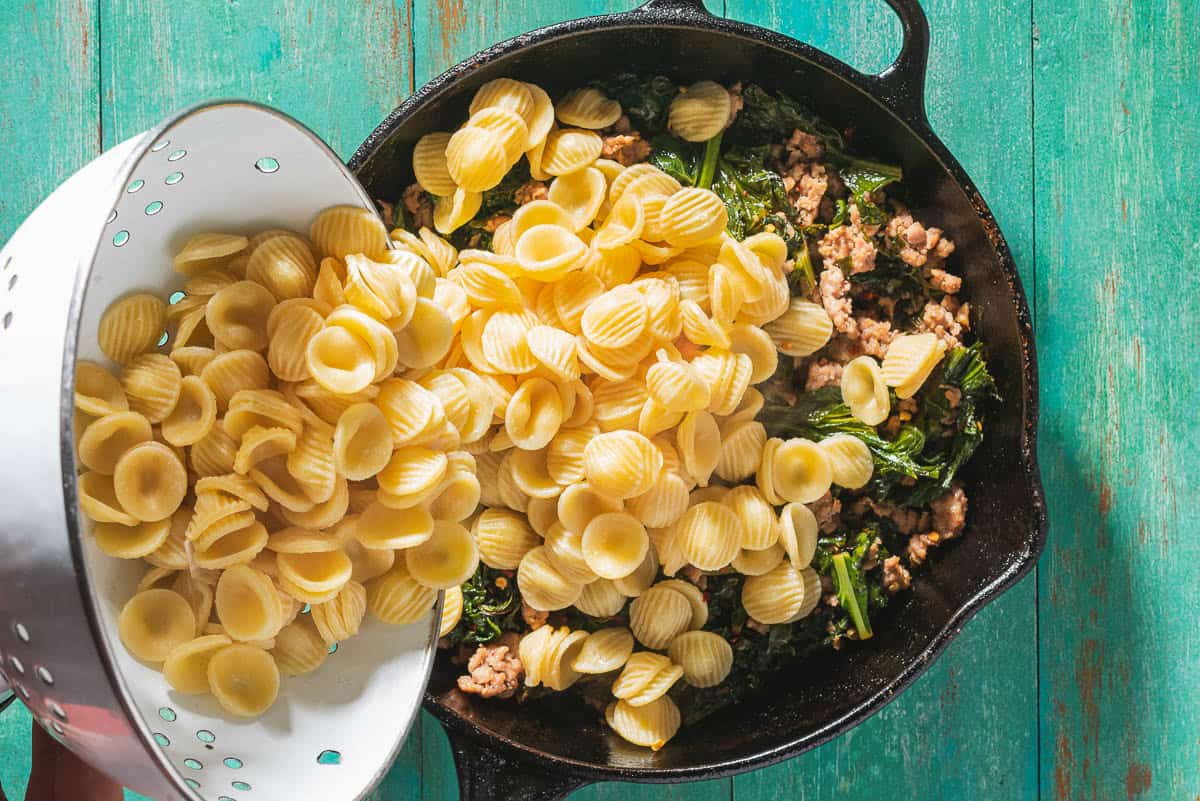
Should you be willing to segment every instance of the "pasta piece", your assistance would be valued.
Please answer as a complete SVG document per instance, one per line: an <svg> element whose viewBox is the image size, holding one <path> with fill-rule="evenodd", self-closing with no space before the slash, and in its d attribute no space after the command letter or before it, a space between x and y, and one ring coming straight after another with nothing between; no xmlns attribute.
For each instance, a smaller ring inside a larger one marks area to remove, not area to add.
<svg viewBox="0 0 1200 801"><path fill-rule="evenodd" d="M756 421L748 421L729 428L722 436L720 455L715 471L721 479L730 482L738 482L753 476L761 462L762 450L767 437L764 425Z"/></svg>
<svg viewBox="0 0 1200 801"><path fill-rule="evenodd" d="M123 297L109 306L100 318L97 334L97 343L104 354L119 364L128 364L136 357L154 348L165 329L166 321L166 304L159 298L146 292Z"/></svg>
<svg viewBox="0 0 1200 801"><path fill-rule="evenodd" d="M180 570L189 568L189 558L187 550L186 528L192 516L192 508L182 506L172 517L170 523L170 529L167 537L160 547L145 557L147 562L160 568L171 570Z"/></svg>
<svg viewBox="0 0 1200 801"><path fill-rule="evenodd" d="M538 536L544 537L551 526L559 523L557 514L558 496L551 498L531 498L527 508L526 516L529 528Z"/></svg>
<svg viewBox="0 0 1200 801"><path fill-rule="evenodd" d="M612 581L601 578L597 579L585 585L581 594L574 604L575 608L589 616L602 619L611 617L619 613L625 604L626 598L616 587ZM629 644L632 649L632 637L629 637Z"/></svg>
<svg viewBox="0 0 1200 801"><path fill-rule="evenodd" d="M593 519L602 514L619 512L623 510L623 503L618 499L598 491L586 482L579 482L565 488L558 500L557 513L559 519L567 530L582 534Z"/></svg>
<svg viewBox="0 0 1200 801"><path fill-rule="evenodd" d="M434 525L433 517L427 510L419 506L402 509L394 509L375 501L363 511L357 520L354 529L354 536L363 547L372 550L390 550L411 548L426 541L432 536Z"/></svg>
<svg viewBox="0 0 1200 801"><path fill-rule="evenodd" d="M513 375L519 375L532 371L537 363L532 354L527 341L528 331L537 325L536 317L526 310L499 310L490 316L483 328L482 350L486 361L500 371Z"/></svg>
<svg viewBox="0 0 1200 801"><path fill-rule="evenodd" d="M115 498L123 511L141 521L164 520L179 508L188 490L187 474L180 460L168 446L155 442L143 442L124 453L117 462L112 481Z"/></svg>
<svg viewBox="0 0 1200 801"><path fill-rule="evenodd" d="M683 668L664 655L643 651L630 656L612 686L613 695L631 706L638 707L643 706L664 696L669 689L683 676Z"/></svg>
<svg viewBox="0 0 1200 801"><path fill-rule="evenodd" d="M272 501L293 511L302 512L311 510L315 503L308 495L303 486L289 471L285 457L273 457L259 463L249 471L248 475Z"/></svg>
<svg viewBox="0 0 1200 801"><path fill-rule="evenodd" d="M601 155L602 141L599 135L592 131L576 128L550 130L546 138L539 169L550 175L555 176L568 175L590 166Z"/></svg>
<svg viewBox="0 0 1200 801"><path fill-rule="evenodd" d="M855 436L847 434L837 434L822 440L818 444L828 459L832 473L833 483L849 489L859 489L866 485L872 476L874 468L873 456L863 440Z"/></svg>
<svg viewBox="0 0 1200 801"><path fill-rule="evenodd" d="M189 276L196 275L218 268L227 263L234 255L246 250L250 240L243 236L219 233L203 233L192 236L184 247L174 258L174 269L181 274Z"/></svg>
<svg viewBox="0 0 1200 801"><path fill-rule="evenodd" d="M737 554L745 537L742 523L729 507L717 502L704 501L689 508L676 524L679 547L688 562L699 569L709 571L718 570L728 565Z"/></svg>
<svg viewBox="0 0 1200 801"><path fill-rule="evenodd" d="M198 567L215 570L221 570L238 565L248 564L261 554L268 540L268 535L263 524L250 520L245 522L245 526L236 529L214 541L212 545L203 549L194 549L191 561Z"/></svg>
<svg viewBox="0 0 1200 801"><path fill-rule="evenodd" d="M320 428L310 426L305 428L297 439L296 447L286 458L286 467L289 474L296 480L305 496L314 504L323 504L333 496L337 487L337 477L334 458L332 433ZM290 510L296 512L310 512L310 508Z"/></svg>
<svg viewBox="0 0 1200 801"><path fill-rule="evenodd" d="M636 196L624 196L610 208L592 243L595 248L605 251L610 251L630 244L642 236L646 223L646 211L640 198Z"/></svg>
<svg viewBox="0 0 1200 801"><path fill-rule="evenodd" d="M414 146L412 160L414 177L424 190L436 196L447 196L453 194L456 187L447 167L446 148L452 135L448 132L434 132L422 136Z"/></svg>
<svg viewBox="0 0 1200 801"><path fill-rule="evenodd" d="M444 589L461 584L474 574L479 562L479 555L474 538L468 530L459 524L448 521L435 521L432 534L425 542L405 550L406 565L410 575L421 584L436 589Z"/></svg>
<svg viewBox="0 0 1200 801"><path fill-rule="evenodd" d="M662 469L663 458L661 452L643 435L630 431L615 431L596 435L586 447L584 454L584 469L589 484L598 491L619 499L631 498L649 491ZM560 508L560 518L565 519Z"/></svg>
<svg viewBox="0 0 1200 801"><path fill-rule="evenodd" d="M601 250L593 238L594 249L584 265L584 270L594 275L609 289L630 282L638 272L642 263L641 256L632 243Z"/></svg>
<svg viewBox="0 0 1200 801"><path fill-rule="evenodd" d="M713 348L695 357L691 364L708 385L710 390L709 412L719 415L730 415L737 407L749 386L752 369L750 358L743 354L736 354Z"/></svg>
<svg viewBox="0 0 1200 801"><path fill-rule="evenodd" d="M280 506L279 516L293 525L318 529L331 528L344 518L349 507L349 486L345 478L338 476L335 480L332 494L325 500L314 504L311 509L304 511L295 511Z"/></svg>
<svg viewBox="0 0 1200 801"><path fill-rule="evenodd" d="M583 551L582 542L582 534L568 530L560 524L553 524L547 531L544 544L547 557L552 565L564 578L573 583L586 585L597 580L597 575L589 565Z"/></svg>
<svg viewBox="0 0 1200 801"><path fill-rule="evenodd" d="M129 406L120 381L107 370L91 361L78 360L75 367L74 405L79 411L97 417L128 410Z"/></svg>
<svg viewBox="0 0 1200 801"><path fill-rule="evenodd" d="M123 644L136 658L149 663L162 663L174 648L193 639L196 635L196 621L191 607L183 597L173 591L162 589L148 589L136 594L123 606L118 618L118 632Z"/></svg>
<svg viewBox="0 0 1200 801"><path fill-rule="evenodd" d="M779 516L779 533L778 542L783 548L792 566L799 570L809 566L815 554L819 535L819 525L813 512L805 504L793 502L783 506Z"/></svg>
<svg viewBox="0 0 1200 801"><path fill-rule="evenodd" d="M274 584L269 576L245 564L231 567L223 572L217 582L214 598L214 605L218 619L230 638L243 642L269 639L275 636L283 625L282 611Z"/></svg>
<svg viewBox="0 0 1200 801"><path fill-rule="evenodd" d="M588 637L572 664L573 670L585 674L599 674L611 672L623 666L632 655L635 640L628 628L619 627L597 630Z"/></svg>
<svg viewBox="0 0 1200 801"><path fill-rule="evenodd" d="M603 431L610 431L635 427L640 413L648 401L647 388L639 381L633 380L610 381L596 378L592 383L593 399L593 418Z"/></svg>
<svg viewBox="0 0 1200 801"><path fill-rule="evenodd" d="M698 142L707 141L722 131L731 119L731 99L727 90L715 82L706 80L692 84L672 99L669 110L668 127L675 135L687 141Z"/></svg>
<svg viewBox="0 0 1200 801"><path fill-rule="evenodd" d="M478 478L467 470L454 470L443 484L437 495L429 503L429 511L436 519L457 522L463 521L475 512L481 498L481 486Z"/></svg>
<svg viewBox="0 0 1200 801"><path fill-rule="evenodd" d="M648 648L655 650L665 649L675 637L689 629L693 614L690 599L677 589L669 586L654 585L634 599L630 607L630 628L638 642Z"/></svg>
<svg viewBox="0 0 1200 801"><path fill-rule="evenodd" d="M772 480L775 494L789 502L812 503L828 492L832 482L832 470L827 456L817 444L800 438L794 438L786 441L775 450L772 460Z"/></svg>
<svg viewBox="0 0 1200 801"><path fill-rule="evenodd" d="M684 300L679 303L682 330L689 340L697 345L726 349L730 347L732 343L727 331L715 321L706 314L696 302L689 300Z"/></svg>
<svg viewBox="0 0 1200 801"><path fill-rule="evenodd" d="M263 512L267 511L269 504L268 499L259 487L249 478L231 473L226 475L206 477L196 481L193 489L197 496L208 493L224 492L250 504L255 509Z"/></svg>
<svg viewBox="0 0 1200 801"><path fill-rule="evenodd" d="M390 495L400 497L422 497L433 492L444 477L448 466L446 454L418 446L404 446L394 451L387 465L377 476L380 488Z"/></svg>
<svg viewBox="0 0 1200 801"><path fill-rule="evenodd" d="M758 551L772 547L780 537L779 524L772 506L753 485L742 485L733 488L721 499L721 503L730 508L741 523L743 537L739 545L742 550Z"/></svg>
<svg viewBox="0 0 1200 801"><path fill-rule="evenodd" d="M587 632L575 631L562 627L556 629L544 626L533 633L522 638L518 651L522 664L526 666L526 686L544 685L549 689L560 691L567 689L581 676L572 666L581 651L588 636Z"/></svg>
<svg viewBox="0 0 1200 801"><path fill-rule="evenodd" d="M662 238L671 245L682 247L692 247L718 236L727 226L727 210L721 198L709 189L688 186L672 194L663 205L660 213Z"/></svg>
<svg viewBox="0 0 1200 801"><path fill-rule="evenodd" d="M785 502L779 495L775 488L774 476L775 472L775 461L778 450L783 443L782 439L771 437L764 443L761 462L755 477L755 484L766 500L773 505L779 505Z"/></svg>
<svg viewBox="0 0 1200 801"><path fill-rule="evenodd" d="M688 629L693 630L702 628L708 620L709 613L707 601L703 592L700 588L691 582L678 579L669 579L659 582L657 586L674 589L682 594L688 600L692 613Z"/></svg>
<svg viewBox="0 0 1200 801"><path fill-rule="evenodd" d="M731 564L734 570L747 576L755 576L764 574L775 568L786 556L784 548L777 543L769 548L762 550L741 550Z"/></svg>
<svg viewBox="0 0 1200 801"><path fill-rule="evenodd" d="M122 387L128 400L130 409L143 415L152 423L160 423L171 413L178 401L181 389L182 376L178 367L169 357L161 354L143 354L132 359L126 366L121 379Z"/></svg>
<svg viewBox="0 0 1200 801"><path fill-rule="evenodd" d="M277 699L280 680L278 667L269 652L249 644L238 643L225 647L212 656L208 665L208 678L211 691L224 710L234 716L252 718L263 714Z"/></svg>
<svg viewBox="0 0 1200 801"><path fill-rule="evenodd" d="M726 233L721 234L717 261L732 271L742 286L745 302L750 303L760 301L766 292L771 274L756 254Z"/></svg>
<svg viewBox="0 0 1200 801"><path fill-rule="evenodd" d="M533 608L545 611L554 611L568 607L575 603L582 591L582 585L570 581L552 564L544 546L537 546L528 551L522 558L517 569L518 584L523 600Z"/></svg>
<svg viewBox="0 0 1200 801"><path fill-rule="evenodd" d="M516 486L531 499L554 499L561 493L562 487L549 475L546 465L546 454L545 450L531 451L514 448L507 458L511 463L509 468Z"/></svg>
<svg viewBox="0 0 1200 801"><path fill-rule="evenodd" d="M733 325L729 332L731 353L744 354L750 359L751 366L750 385L759 384L772 376L778 367L778 352L769 334L763 329L755 325L741 323Z"/></svg>
<svg viewBox="0 0 1200 801"><path fill-rule="evenodd" d="M539 325L531 328L526 333L527 345L533 357L559 380L563 382L570 382L579 378L580 372L574 336L554 327Z"/></svg>
<svg viewBox="0 0 1200 801"><path fill-rule="evenodd" d="M384 381L380 386L380 391L375 403L383 413L389 424L394 445L400 447L410 443L433 423L437 408L440 404L436 396L415 382L398 378Z"/></svg>
<svg viewBox="0 0 1200 801"><path fill-rule="evenodd" d="M176 692L195 695L208 693L210 688L207 673L209 662L218 651L231 644L232 640L224 634L214 634L195 638L177 646L170 651L163 664L163 675L167 682Z"/></svg>
<svg viewBox="0 0 1200 801"><path fill-rule="evenodd" d="M465 262L450 274L464 290L470 303L478 308L494 308L508 306L519 306L521 302L521 295L516 283L511 277L498 267L482 262Z"/></svg>
<svg viewBox="0 0 1200 801"><path fill-rule="evenodd" d="M646 371L645 384L650 396L667 410L677 412L692 412L707 409L711 399L711 391L708 383L690 364L680 361L671 361L665 358L665 351L659 351L659 360Z"/></svg>
<svg viewBox="0 0 1200 801"><path fill-rule="evenodd" d="M556 178L551 184L548 191L548 199L563 208L573 220L573 230L578 231L589 225L595 218L606 196L606 183L603 173L594 167L590 167Z"/></svg>
<svg viewBox="0 0 1200 801"><path fill-rule="evenodd" d="M422 585L410 576L402 560L397 560L395 566L385 574L370 581L366 584L368 608L379 620L392 625L402 625L416 622L432 609L437 597L437 591Z"/></svg>
<svg viewBox="0 0 1200 801"><path fill-rule="evenodd" d="M326 331L338 329L343 329L365 344L373 362L373 374L369 381L378 381L390 375L397 365L401 337L393 334L387 327L374 318L351 305L345 305L334 310L326 319ZM344 390L339 394L351 394L365 387L360 387L353 390ZM313 370L312 358L309 358L309 369ZM319 376L313 371L314 378L319 382ZM331 393L339 390L326 387ZM420 303L430 303L422 298ZM414 308L414 319L417 312Z"/></svg>
<svg viewBox="0 0 1200 801"><path fill-rule="evenodd" d="M658 528L670 525L678 520L688 508L688 486L679 475L664 469L659 475L649 491L628 501L629 510L645 527Z"/></svg>
<svg viewBox="0 0 1200 801"><path fill-rule="evenodd" d="M177 447L193 445L205 436L216 423L217 413L216 397L208 386L199 376L189 375L182 378L178 402L169 415L162 421L161 430L163 438L170 444Z"/></svg>
<svg viewBox="0 0 1200 801"><path fill-rule="evenodd" d="M622 112L620 104L594 88L587 87L569 92L555 105L556 116L563 124L583 128L597 130L609 127L618 120Z"/></svg>
<svg viewBox="0 0 1200 801"><path fill-rule="evenodd" d="M376 373L374 357L369 344L345 328L333 326L324 329L310 339L306 351L306 366L313 379L331 392L347 394L359 391L371 383Z"/></svg>
<svg viewBox="0 0 1200 801"><path fill-rule="evenodd" d="M311 618L322 638L329 645L349 639L358 633L367 608L365 587L355 581L349 580L333 599L324 603L312 604L310 612Z"/></svg>
<svg viewBox="0 0 1200 801"><path fill-rule="evenodd" d="M435 228L439 233L450 234L472 219L478 212L482 204L483 194L479 191L469 191L459 186L451 195L444 197L438 197L435 202L433 219Z"/></svg>
<svg viewBox="0 0 1200 801"><path fill-rule="evenodd" d="M505 508L489 508L476 519L472 530L480 558L485 565L502 570L515 570L526 554L542 543L529 527L526 518Z"/></svg>
<svg viewBox="0 0 1200 801"><path fill-rule="evenodd" d="M283 628L275 637L275 647L270 651L280 671L285 675L298 676L312 672L321 666L329 654L329 648L309 616L304 616L297 619Z"/></svg>
<svg viewBox="0 0 1200 801"><path fill-rule="evenodd" d="M880 369L880 376L886 386L894 388L898 398L905 399L912 397L920 388L944 355L946 348L945 343L932 333L904 334L896 336L889 346Z"/></svg>
<svg viewBox="0 0 1200 801"><path fill-rule="evenodd" d="M660 750L678 731L681 721L679 709L671 698L665 695L643 706L633 706L621 700L609 704L605 711L606 722L622 738L636 745L648 747L655 751Z"/></svg>
<svg viewBox="0 0 1200 801"><path fill-rule="evenodd" d="M864 355L852 360L844 366L841 379L841 391L843 401L850 410L851 414L862 422L874 426L886 420L890 412L890 398L887 386L884 382L879 365L872 357Z"/></svg>
<svg viewBox="0 0 1200 801"><path fill-rule="evenodd" d="M581 319L582 333L589 343L606 348L622 348L630 345L644 333L647 323L648 311L642 295L631 286L618 286L597 298L588 305Z"/></svg>
<svg viewBox="0 0 1200 801"><path fill-rule="evenodd" d="M514 253L523 275L545 282L559 280L573 269L579 267L588 249L577 235L567 228L545 223L535 225L524 231L515 242Z"/></svg>
<svg viewBox="0 0 1200 801"><path fill-rule="evenodd" d="M214 335L221 341L217 330L213 329L214 319L237 320L244 315L255 323L252 333L263 340L261 345L232 345L258 350L266 346L265 339L261 337L263 324L272 304L265 302L262 292L254 293L249 287L258 286L279 301L291 298L304 298L312 295L318 276L318 264L308 243L296 235L285 233L265 241L252 252L246 266L246 284L233 293L228 301L219 305L226 310L218 319L213 317L213 300L209 304L205 319ZM224 289L213 298L221 297Z"/></svg>
<svg viewBox="0 0 1200 801"><path fill-rule="evenodd" d="M196 570L177 573L170 588L186 599L193 610L198 630L204 626L210 619L214 605L215 575L206 575L204 571Z"/></svg>
<svg viewBox="0 0 1200 801"><path fill-rule="evenodd" d="M283 529L270 535L268 547L277 553L312 553L336 551L342 548L344 544L342 537L332 532L323 532L296 526L289 528Z"/></svg>
<svg viewBox="0 0 1200 801"><path fill-rule="evenodd" d="M650 544L644 527L635 517L625 513L617 512L597 515L588 524L582 535L582 554L588 566L596 575L606 579L618 579L627 576L639 567L644 558Z"/></svg>
<svg viewBox="0 0 1200 801"><path fill-rule="evenodd" d="M509 78L496 78L482 85L476 92L470 104L469 113L473 115L485 108L502 108L515 112L523 117L531 113L535 106L535 97L532 90L536 88L533 84L528 84Z"/></svg>
<svg viewBox="0 0 1200 801"><path fill-rule="evenodd" d="M562 400L557 388L547 380L535 377L524 380L512 396L505 412L504 429L515 445L526 450L534 450L544 448L559 430L565 417Z"/></svg>
<svg viewBox="0 0 1200 801"><path fill-rule="evenodd" d="M510 164L505 148L504 139L493 132L483 128L467 126L460 129L451 136L446 147L447 168L451 178L458 187L469 192L483 192L496 186L503 178Z"/></svg>
<svg viewBox="0 0 1200 801"><path fill-rule="evenodd" d="M253 428L282 428L298 436L303 432L303 421L299 411L289 403L283 395L272 390L241 390L230 399L226 413L221 422L222 427L232 438L240 440Z"/></svg>
<svg viewBox="0 0 1200 801"><path fill-rule="evenodd" d="M377 406L367 403L359 403L348 408L339 419L333 438L334 461L339 474L351 480L365 480L377 474L386 467L392 456L393 446L391 428L387 419Z"/></svg>
<svg viewBox="0 0 1200 801"><path fill-rule="evenodd" d="M201 371L201 377L213 392L216 398L219 411L223 412L228 406L229 402L236 393L245 389L266 389L270 381L270 372L266 360L259 353L249 350L235 350L217 355Z"/></svg>
<svg viewBox="0 0 1200 801"><path fill-rule="evenodd" d="M397 262L420 262L419 258L411 254L400 252L389 263L381 263L361 255L353 254L346 257L346 277L344 292L347 302L382 322L392 331L399 331L409 324L415 311L415 304L418 297L416 287L410 276L410 270L397 269Z"/></svg>
<svg viewBox="0 0 1200 801"><path fill-rule="evenodd" d="M120 458L133 447L153 440L153 432L150 424L142 414L129 411L120 411L101 417L90 424L80 437L77 447L79 461L86 468L103 475L112 475Z"/></svg>
<svg viewBox="0 0 1200 801"><path fill-rule="evenodd" d="M670 645L669 652L670 660L680 666L684 679L689 685L700 688L714 687L722 683L728 676L732 669L733 661L733 651L729 643L717 633L705 631L691 631L678 636Z"/></svg>
<svg viewBox="0 0 1200 801"><path fill-rule="evenodd" d="M319 213L310 228L310 238L318 255L345 259L349 254L383 252L387 249L388 236L386 228L373 210L355 206L342 205L328 208Z"/></svg>
<svg viewBox="0 0 1200 801"><path fill-rule="evenodd" d="M765 624L784 623L799 619L812 611L819 600L821 591L819 576L810 567L799 571L788 561L783 561L772 570L762 575L748 577L744 582L741 597L742 603L746 611L753 619Z"/></svg>
<svg viewBox="0 0 1200 801"><path fill-rule="evenodd" d="M461 619L463 608L463 595L461 587L452 587L445 591L442 611L438 634L439 638L449 635L455 628Z"/></svg>
<svg viewBox="0 0 1200 801"><path fill-rule="evenodd" d="M171 523L167 520L143 523L133 526L127 526L116 523L97 523L92 530L96 544L105 554L118 558L129 559L143 558L156 551L165 543L170 532Z"/></svg>
<svg viewBox="0 0 1200 801"><path fill-rule="evenodd" d="M350 579L352 564L341 549L334 551L295 554L279 553L276 559L280 585L283 590L296 599L310 604L323 603L333 598Z"/></svg>
<svg viewBox="0 0 1200 801"><path fill-rule="evenodd" d="M793 298L786 312L781 316L765 325L764 329L774 342L779 352L786 356L801 357L810 355L828 343L833 331L832 322L822 305L797 298Z"/></svg>
<svg viewBox="0 0 1200 801"><path fill-rule="evenodd" d="M777 319L787 311L792 298L788 275L779 267L768 270L761 287L761 296L755 301L744 303L740 311L737 322L750 325L763 326Z"/></svg>
<svg viewBox="0 0 1200 801"><path fill-rule="evenodd" d="M714 417L706 411L695 411L687 414L677 428L677 445L683 468L691 478L702 487L706 486L720 459L721 449L721 441L719 428Z"/></svg>

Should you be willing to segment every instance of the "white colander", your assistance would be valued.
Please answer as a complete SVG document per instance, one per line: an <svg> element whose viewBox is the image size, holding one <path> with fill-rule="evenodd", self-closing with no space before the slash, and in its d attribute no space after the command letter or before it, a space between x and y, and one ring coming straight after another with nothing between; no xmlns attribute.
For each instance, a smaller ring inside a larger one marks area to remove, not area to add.
<svg viewBox="0 0 1200 801"><path fill-rule="evenodd" d="M117 637L116 618L145 567L139 562L112 559L95 548L77 502L72 423L73 369L77 358L106 362L95 341L98 319L111 301L135 289L173 296L183 280L171 270L172 256L195 232L224 231L249 234L276 226L305 232L320 209L346 203L371 208L370 199L332 151L306 128L279 112L246 102L218 102L190 109L97 158L52 194L23 224L0 254L0 673L50 734L119 782L161 801L348 801L365 797L390 765L416 716L437 642L435 614L412 626L392 627L370 620L313 674L283 680L279 700L263 718L248 723L227 718L212 698L179 695L157 674L128 655Z"/></svg>

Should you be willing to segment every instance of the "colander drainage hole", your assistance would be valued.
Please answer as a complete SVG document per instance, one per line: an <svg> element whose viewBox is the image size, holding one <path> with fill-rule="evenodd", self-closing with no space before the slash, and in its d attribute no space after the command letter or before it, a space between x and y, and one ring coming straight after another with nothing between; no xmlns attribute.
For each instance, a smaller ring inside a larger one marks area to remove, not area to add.
<svg viewBox="0 0 1200 801"><path fill-rule="evenodd" d="M14 624L14 630L17 637L24 643L28 644L30 641L30 635L28 630L23 623L18 622Z"/></svg>
<svg viewBox="0 0 1200 801"><path fill-rule="evenodd" d="M112 241L113 245L117 247L122 247L130 240L130 233L126 230L122 229L115 234Z"/></svg>
<svg viewBox="0 0 1200 801"><path fill-rule="evenodd" d="M167 156L167 160L170 162L174 162L183 159L187 154L188 150L180 148L174 151Z"/></svg>
<svg viewBox="0 0 1200 801"><path fill-rule="evenodd" d="M183 761L184 766L192 770L198 771L203 769L203 764L198 761L197 759L188 758Z"/></svg>
<svg viewBox="0 0 1200 801"><path fill-rule="evenodd" d="M113 209L107 219L105 223L111 223L117 219L118 213L116 209Z"/></svg>
<svg viewBox="0 0 1200 801"><path fill-rule="evenodd" d="M18 682L14 682L14 686L20 696L27 701L31 699L31 693L24 685Z"/></svg>
<svg viewBox="0 0 1200 801"><path fill-rule="evenodd" d="M194 779L190 778L185 778L185 782L191 789L196 790L200 789L201 786L199 782Z"/></svg>
<svg viewBox="0 0 1200 801"><path fill-rule="evenodd" d="M155 742L161 747L169 747L171 743L169 738L165 735L161 733L154 733L152 736Z"/></svg>
<svg viewBox="0 0 1200 801"><path fill-rule="evenodd" d="M341 753L335 750L323 750L317 757L318 764L323 765L339 765L341 762Z"/></svg>
<svg viewBox="0 0 1200 801"><path fill-rule="evenodd" d="M280 167L279 161L272 157L262 157L255 162L255 168L260 172L266 174L277 172Z"/></svg>
<svg viewBox="0 0 1200 801"><path fill-rule="evenodd" d="M164 330L157 341L157 346L161 347L167 344L169 337L168 332Z"/></svg>
<svg viewBox="0 0 1200 801"><path fill-rule="evenodd" d="M177 171L169 174L164 178L164 183L169 186L173 186L183 180L185 174Z"/></svg>
<svg viewBox="0 0 1200 801"><path fill-rule="evenodd" d="M168 299L169 304L174 305L178 303L186 297L186 293L182 291L176 291L171 294Z"/></svg>
<svg viewBox="0 0 1200 801"><path fill-rule="evenodd" d="M18 275L14 272L9 279L8 284L8 288L10 291L14 288L16 284L18 279Z"/></svg>
<svg viewBox="0 0 1200 801"><path fill-rule="evenodd" d="M127 193L135 193L144 187L145 181L141 179L138 179L133 181L128 185L127 189Z"/></svg>
<svg viewBox="0 0 1200 801"><path fill-rule="evenodd" d="M54 733L61 737L65 737L65 731L61 725L56 721L50 721L50 726Z"/></svg>
<svg viewBox="0 0 1200 801"><path fill-rule="evenodd" d="M327 652L331 655L337 652L338 648L338 643L331 643Z"/></svg>
<svg viewBox="0 0 1200 801"><path fill-rule="evenodd" d="M152 216L157 214L163 209L164 205L161 201L156 200L150 203L145 207L144 211L147 216Z"/></svg>
<svg viewBox="0 0 1200 801"><path fill-rule="evenodd" d="M68 717L66 712L59 704L52 700L50 700L47 705L53 715L63 722L68 722Z"/></svg>
<svg viewBox="0 0 1200 801"><path fill-rule="evenodd" d="M170 144L170 140L163 140L157 143L156 143L150 148L151 152L159 152Z"/></svg>
<svg viewBox="0 0 1200 801"><path fill-rule="evenodd" d="M53 676L47 668L39 665L35 668L35 672L39 679L48 686L53 686L54 682Z"/></svg>
<svg viewBox="0 0 1200 801"><path fill-rule="evenodd" d="M235 770L241 769L244 765L243 761L235 757L228 757L223 760L223 763L227 768Z"/></svg>
<svg viewBox="0 0 1200 801"><path fill-rule="evenodd" d="M177 719L177 713L172 709L168 707L162 707L158 709L158 714L161 719L167 722L175 722Z"/></svg>
<svg viewBox="0 0 1200 801"><path fill-rule="evenodd" d="M15 672L19 675L25 675L25 667L19 658L14 655L9 655L9 662Z"/></svg>
<svg viewBox="0 0 1200 801"><path fill-rule="evenodd" d="M209 744L214 743L216 738L214 733L208 730L198 730L196 734L197 739L204 743Z"/></svg>
<svg viewBox="0 0 1200 801"><path fill-rule="evenodd" d="M11 265L13 258L10 256L4 259L3 265L0 265L0 271L7 271Z"/></svg>
<svg viewBox="0 0 1200 801"><path fill-rule="evenodd" d="M235 781L230 784L234 789L243 792L249 791L253 788L248 783L241 781Z"/></svg>
<svg viewBox="0 0 1200 801"><path fill-rule="evenodd" d="M217 801L234 801L236 800L228 796L225 796L221 795L223 796L218 796L218 797Z"/></svg>
<svg viewBox="0 0 1200 801"><path fill-rule="evenodd" d="M6 331L10 327L13 317L13 313L10 311L4 315L3 320L3 327Z"/></svg>

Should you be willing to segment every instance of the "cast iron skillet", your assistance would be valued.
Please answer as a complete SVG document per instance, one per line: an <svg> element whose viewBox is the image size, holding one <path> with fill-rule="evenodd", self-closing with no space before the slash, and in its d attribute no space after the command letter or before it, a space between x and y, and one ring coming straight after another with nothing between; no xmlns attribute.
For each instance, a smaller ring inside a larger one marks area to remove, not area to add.
<svg viewBox="0 0 1200 801"><path fill-rule="evenodd" d="M792 93L837 127L854 127L860 151L903 164L909 201L920 218L943 227L959 246L954 265L965 277L965 296L976 308L977 328L1004 401L990 410L987 436L965 477L971 507L966 536L938 551L907 593L900 594L867 643L807 660L800 669L772 679L768 690L695 726L686 727L658 754L626 744L602 726L595 711L568 699L523 705L466 698L454 688L455 668L442 657L427 690L426 707L445 724L457 760L463 799L519 798L556 799L583 784L600 780L669 782L717 777L756 768L796 755L841 734L874 713L925 671L970 617L1029 571L1045 543L1046 516L1035 451L1037 400L1035 353L1028 309L1011 254L987 206L962 168L930 129L922 101L929 39L928 22L917 0L887 0L903 22L904 44L897 61L881 75L865 75L820 51L774 32L709 15L700 0L652 0L634 11L567 22L522 35L481 52L427 84L394 111L362 145L349 163L373 198L395 199L412 180L410 157L413 142L430 130L454 130L466 117L466 107L476 87L488 80L505 75L539 83L554 94L614 71L660 72L686 83L706 77L725 82L748 80Z"/></svg>

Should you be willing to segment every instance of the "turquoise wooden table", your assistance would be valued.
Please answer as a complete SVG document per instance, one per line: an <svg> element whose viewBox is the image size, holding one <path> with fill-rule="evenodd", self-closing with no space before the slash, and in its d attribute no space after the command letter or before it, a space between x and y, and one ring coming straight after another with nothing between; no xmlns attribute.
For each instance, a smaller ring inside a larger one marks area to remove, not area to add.
<svg viewBox="0 0 1200 801"><path fill-rule="evenodd" d="M1036 572L974 619L930 671L906 693L858 729L800 758L741 777L688 786L597 785L577 792L574 799L762 799L1200 799L1200 641L1194 616L1200 605L1200 443L1197 433L1200 309L1200 24L1200 0L926 0L934 34L928 102L932 124L978 183L1008 236L1035 313L1042 378L1041 458L1050 506L1051 540ZM0 85L0 240L4 241L41 198L99 151L149 127L172 110L204 98L240 95L277 106L306 122L347 157L381 118L416 87L460 59L500 39L561 19L629 8L635 0L284 0L0 0L0 44L7 76ZM881 0L709 0L709 10L789 33L868 71L881 70L899 48L899 25ZM457 794L449 748L437 724L426 715L377 795L380 801L454 799ZM28 768L29 719L22 710L0 716L0 781L11 798L21 798Z"/></svg>

